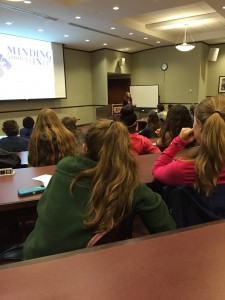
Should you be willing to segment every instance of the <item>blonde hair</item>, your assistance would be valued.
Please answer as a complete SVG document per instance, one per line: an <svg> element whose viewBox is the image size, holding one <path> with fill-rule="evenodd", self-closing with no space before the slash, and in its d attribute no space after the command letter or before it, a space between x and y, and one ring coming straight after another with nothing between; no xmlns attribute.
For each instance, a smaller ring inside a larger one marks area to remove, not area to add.
<svg viewBox="0 0 225 300"><path fill-rule="evenodd" d="M38 116L30 139L29 146L29 165L34 166L38 166L51 165L55 164L64 157L69 156L74 156L76 153L76 140L73 134L62 124L55 111L49 108L45 108L40 111Z"/></svg>
<svg viewBox="0 0 225 300"><path fill-rule="evenodd" d="M87 152L87 156L91 159L97 161L97 165L91 169L83 171L74 178L71 185L71 191L75 184L79 185L79 178L92 176L92 185L91 192L86 211L84 224L86 228L92 228L97 232L109 231L127 216L131 212L135 188L140 184L139 174L135 158L130 150L130 141L127 128L120 122L103 119L98 121L89 128L86 138Z"/></svg>
<svg viewBox="0 0 225 300"><path fill-rule="evenodd" d="M201 132L200 143L197 154L195 160L195 168L196 176L195 187L198 191L202 191L206 196L210 196L213 190L217 183L218 177L219 177L223 167L225 166L225 134L224 136L225 128L225 97L211 97L204 100L198 104L195 108L195 119L201 123L202 127Z"/></svg>

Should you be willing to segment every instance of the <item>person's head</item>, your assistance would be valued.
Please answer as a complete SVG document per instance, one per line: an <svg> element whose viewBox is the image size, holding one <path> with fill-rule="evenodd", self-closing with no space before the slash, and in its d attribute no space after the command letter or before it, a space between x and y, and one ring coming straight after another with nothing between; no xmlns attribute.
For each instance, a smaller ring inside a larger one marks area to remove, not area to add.
<svg viewBox="0 0 225 300"><path fill-rule="evenodd" d="M83 145L85 137L84 133L80 130L78 129L76 124L77 120L75 117L64 117L62 120L63 125L70 131L73 133L76 139L77 145L77 152L79 153L83 153Z"/></svg>
<svg viewBox="0 0 225 300"><path fill-rule="evenodd" d="M137 116L132 106L127 105L127 106L122 107L120 113L120 119L126 126L131 133L136 131L137 121Z"/></svg>
<svg viewBox="0 0 225 300"><path fill-rule="evenodd" d="M23 127L29 129L33 128L34 124L34 119L31 117L29 116L24 118L22 124L23 122Z"/></svg>
<svg viewBox="0 0 225 300"><path fill-rule="evenodd" d="M124 105L122 106L128 105L132 106L132 100L131 93L130 92L126 92L124 98L122 105Z"/></svg>
<svg viewBox="0 0 225 300"><path fill-rule="evenodd" d="M199 151L195 161L196 179L196 187L200 190L204 191L206 195L210 195L215 185L222 169L225 165L225 134L224 136L225 128L225 98L221 96L222 97L212 97L205 99L198 104L195 109L194 116L194 135L196 139L200 144L199 147Z"/></svg>
<svg viewBox="0 0 225 300"><path fill-rule="evenodd" d="M59 160L66 156L74 156L77 150L76 147L76 140L74 135L64 126L54 110L47 108L43 108L39 113L31 136L29 146L29 163L31 166L50 165L56 164Z"/></svg>
<svg viewBox="0 0 225 300"><path fill-rule="evenodd" d="M4 122L3 121L2 131L8 136L17 136L19 133L19 128L18 123L14 120L8 120Z"/></svg>
<svg viewBox="0 0 225 300"><path fill-rule="evenodd" d="M86 146L86 157L98 163L91 169L82 172L75 177L71 185L72 193L76 184L79 184L79 179L84 176L88 177L92 176L92 188L90 198L88 205L86 218L84 223L87 228L94 228L96 232L106 231L110 230L123 219L126 214L130 212L135 189L140 182L139 174L135 158L132 153L130 147L130 141L128 131L124 124L118 121L114 121L106 119L102 119L96 121L88 130L85 138Z"/></svg>
<svg viewBox="0 0 225 300"><path fill-rule="evenodd" d="M152 127L153 129L154 130L155 130L161 127L161 123L158 115L157 112L153 111L150 111L148 115L147 123L148 127Z"/></svg>
<svg viewBox="0 0 225 300"><path fill-rule="evenodd" d="M173 107L173 104L168 104L168 110Z"/></svg>
<svg viewBox="0 0 225 300"><path fill-rule="evenodd" d="M126 92L125 95L124 99L125 98L126 99L130 99L131 100L132 99L131 94L130 92Z"/></svg>
<svg viewBox="0 0 225 300"><path fill-rule="evenodd" d="M160 112L164 111L165 109L164 105L162 104L158 104L157 107L157 111Z"/></svg>
<svg viewBox="0 0 225 300"><path fill-rule="evenodd" d="M58 128L63 126L58 116L54 110L49 108L43 108L39 113L35 124L35 128L44 129L42 130L49 129Z"/></svg>
<svg viewBox="0 0 225 300"><path fill-rule="evenodd" d="M194 117L194 112L196 105L192 104L189 109L192 116Z"/></svg>
<svg viewBox="0 0 225 300"><path fill-rule="evenodd" d="M193 124L193 120L187 107L183 105L174 105L168 112L165 122L162 128L161 135L162 141L164 144L165 140L165 135L168 131L170 133L171 139L175 138L180 132L182 128L187 127L192 128Z"/></svg>
<svg viewBox="0 0 225 300"><path fill-rule="evenodd" d="M62 120L63 125L69 130L72 132L75 132L77 128L76 121L77 123L77 119L74 117L64 117Z"/></svg>

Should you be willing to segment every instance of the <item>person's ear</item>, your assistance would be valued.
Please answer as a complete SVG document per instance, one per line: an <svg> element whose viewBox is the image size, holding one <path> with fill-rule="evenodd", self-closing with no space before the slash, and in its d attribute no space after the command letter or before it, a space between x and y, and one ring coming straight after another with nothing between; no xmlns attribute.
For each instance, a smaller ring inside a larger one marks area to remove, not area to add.
<svg viewBox="0 0 225 300"><path fill-rule="evenodd" d="M83 153L87 153L88 148L87 147L86 143L83 143L82 145Z"/></svg>

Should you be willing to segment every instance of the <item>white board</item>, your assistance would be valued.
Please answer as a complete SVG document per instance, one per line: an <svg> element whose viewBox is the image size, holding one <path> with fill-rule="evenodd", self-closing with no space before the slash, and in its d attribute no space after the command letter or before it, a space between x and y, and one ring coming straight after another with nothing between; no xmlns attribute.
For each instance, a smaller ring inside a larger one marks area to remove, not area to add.
<svg viewBox="0 0 225 300"><path fill-rule="evenodd" d="M130 86L130 91L132 98L132 102L134 106L135 104L138 109L138 107L143 108L156 108L158 103L159 97L159 85L132 85L134 86Z"/></svg>

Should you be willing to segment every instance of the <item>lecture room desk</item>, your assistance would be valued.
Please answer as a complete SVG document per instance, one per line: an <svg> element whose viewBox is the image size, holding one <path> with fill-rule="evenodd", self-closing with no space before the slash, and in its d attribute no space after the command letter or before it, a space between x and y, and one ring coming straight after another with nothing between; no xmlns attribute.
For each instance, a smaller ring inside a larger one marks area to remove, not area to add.
<svg viewBox="0 0 225 300"><path fill-rule="evenodd" d="M102 246L98 246L91 249L85 249L29 261L0 266L0 286L1 300L40 300L44 299L67 300L144 300L225 300L225 221L212 224L207 224L186 230L171 233L145 237Z"/></svg>
<svg viewBox="0 0 225 300"><path fill-rule="evenodd" d="M17 169L15 171L15 175L11 176L0 176L0 212L15 209L27 207L36 206L37 202L41 196L39 195L29 196L21 198L17 196L17 190L20 188L30 187L41 184L41 182L32 179L32 178L45 174L53 175L55 168L55 166L48 166L44 167L33 167ZM150 183L153 181L153 177L151 171L153 165L155 161L159 156L159 154L149 154L137 157L138 166L140 171L141 181L145 183Z"/></svg>

